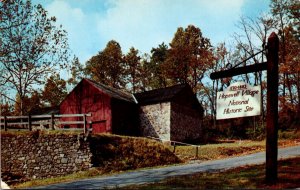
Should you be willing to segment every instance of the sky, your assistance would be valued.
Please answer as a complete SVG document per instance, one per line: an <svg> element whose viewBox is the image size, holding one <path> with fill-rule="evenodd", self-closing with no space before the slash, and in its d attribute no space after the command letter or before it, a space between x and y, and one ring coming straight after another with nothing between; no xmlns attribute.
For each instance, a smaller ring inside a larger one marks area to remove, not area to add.
<svg viewBox="0 0 300 190"><path fill-rule="evenodd" d="M48 12L49 16L55 16L57 19L57 24L62 26L68 33L68 37L71 50L79 59L82 64L105 48L106 44L111 40L115 40L121 45L123 53L127 53L131 47L138 49L140 54L149 53L153 47L156 47L163 42L166 44L170 43L178 27L186 28L190 24L200 28L204 37L209 38L214 46L219 43L232 41L232 35L239 30L237 24L241 16L255 18L263 14L268 12L270 0L31 0L35 4L41 4Z"/></svg>

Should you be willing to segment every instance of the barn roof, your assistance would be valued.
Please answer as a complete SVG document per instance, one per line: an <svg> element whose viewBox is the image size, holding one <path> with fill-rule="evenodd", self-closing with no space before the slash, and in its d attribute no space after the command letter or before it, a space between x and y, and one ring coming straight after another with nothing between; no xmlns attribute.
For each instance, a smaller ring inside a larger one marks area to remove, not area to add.
<svg viewBox="0 0 300 190"><path fill-rule="evenodd" d="M125 91L124 91L110 87L100 83L98 83L92 80L86 78L82 80L85 80L91 84L98 89L102 91L112 97L121 100L125 100L125 101L137 103L141 105L153 104L161 102L165 102L170 101L177 95L181 92L185 90L188 90L192 91L192 90L188 84L182 84L176 85L169 87L157 89L139 93L132 94Z"/></svg>
<svg viewBox="0 0 300 190"><path fill-rule="evenodd" d="M94 86L100 90L106 93L112 97L118 99L127 101L131 102L135 102L133 95L127 92L110 87L100 83L98 83L92 80L88 79L85 79L89 82Z"/></svg>
<svg viewBox="0 0 300 190"><path fill-rule="evenodd" d="M139 104L149 104L153 103L170 101L173 98L179 93L185 89L190 88L187 84L180 84L174 86L163 88L153 90L134 94L134 95L137 100Z"/></svg>

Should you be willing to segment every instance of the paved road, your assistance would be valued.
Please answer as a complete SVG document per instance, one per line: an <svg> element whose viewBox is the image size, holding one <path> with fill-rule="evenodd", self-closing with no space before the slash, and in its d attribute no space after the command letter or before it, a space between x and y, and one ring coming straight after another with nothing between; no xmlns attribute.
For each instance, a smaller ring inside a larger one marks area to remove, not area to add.
<svg viewBox="0 0 300 190"><path fill-rule="evenodd" d="M123 173L121 174L105 177L101 177L79 180L74 182L70 182L51 185L48 186L36 187L38 189L97 189L110 188L123 187L128 185L137 184L141 184L159 181L172 176L176 176L190 174L200 172L207 172L219 170L223 170L240 166L246 165L257 164L261 164L265 162L265 152L248 155L221 160L212 161L208 161L200 163L189 164L176 166L164 167L166 168L147 169L136 171ZM279 159L292 157L296 156L300 156L300 146L291 147L282 149L279 149L278 154Z"/></svg>

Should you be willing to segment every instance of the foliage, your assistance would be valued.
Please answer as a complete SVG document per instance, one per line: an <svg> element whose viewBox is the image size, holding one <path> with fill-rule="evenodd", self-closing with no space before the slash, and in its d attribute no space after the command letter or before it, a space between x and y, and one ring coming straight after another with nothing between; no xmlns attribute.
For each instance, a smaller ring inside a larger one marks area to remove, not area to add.
<svg viewBox="0 0 300 190"><path fill-rule="evenodd" d="M279 139L294 140L299 140L300 138L300 130L296 131L297 130L286 130L288 131L283 130L279 130L278 135Z"/></svg>
<svg viewBox="0 0 300 190"><path fill-rule="evenodd" d="M163 43L162 43L156 48L152 48L151 53L151 58L150 62L146 65L145 66L149 73L150 82L149 86L154 89L159 88L163 88L168 86L168 80L166 76L165 77L165 72L163 66L164 62L166 61L168 52L169 50L167 45Z"/></svg>
<svg viewBox="0 0 300 190"><path fill-rule="evenodd" d="M150 58L148 54L146 53L141 56L141 71L140 75L141 91L144 91L154 89L152 88L157 89L152 86L153 76L152 70L149 68L150 62Z"/></svg>
<svg viewBox="0 0 300 190"><path fill-rule="evenodd" d="M38 113L41 109L43 106L41 102L41 96L39 92L37 91L33 91L30 95L30 97L26 96L23 99L22 105L24 106L22 111L21 103L21 99L19 95L17 93L16 97L16 101L14 107L14 115L26 115L33 112L36 113Z"/></svg>
<svg viewBox="0 0 300 190"><path fill-rule="evenodd" d="M35 90L29 95L31 96L25 96L23 99L23 105L25 109L21 110L21 100L19 95L17 93L16 97L16 101L15 101L13 114L16 115L26 115L30 113L32 113L36 114L41 112L42 108L58 106L63 99L64 99L67 94L66 86L66 82L62 79L60 79L58 74L53 74L55 75L52 75L48 78L46 83L42 92Z"/></svg>
<svg viewBox="0 0 300 190"><path fill-rule="evenodd" d="M125 73L124 69L124 65L122 57L122 52L121 47L118 42L112 40L107 43L107 44L104 50L99 52L99 53L86 62L86 74L96 81L119 89L125 86L125 81L124 77Z"/></svg>
<svg viewBox="0 0 300 190"><path fill-rule="evenodd" d="M279 37L280 41L280 46L279 57L280 65L279 69L280 77L280 92L279 96L280 104L280 117L285 118L294 117L294 121L295 119L298 126L300 122L300 89L299 85L300 74L299 69L300 59L299 55L300 39L300 29L299 24L300 18L299 9L300 5L299 1L295 0L272 0L271 5L270 3L271 12L274 17L275 26L278 30ZM290 112L297 113L294 115L285 115ZM291 118L287 120L291 120Z"/></svg>
<svg viewBox="0 0 300 190"><path fill-rule="evenodd" d="M141 75L142 69L141 58L142 57L138 56L139 51L132 47L129 51L127 55L124 56L125 71L126 79L127 86L129 86L131 92L134 93L141 91L142 85L141 81L142 77L142 73Z"/></svg>
<svg viewBox="0 0 300 190"><path fill-rule="evenodd" d="M171 80L173 84L179 84L188 83L196 93L199 88L199 83L203 78L206 70L213 60L212 47L209 39L204 37L200 29L190 24L186 29L179 27L176 32L172 41L170 44L170 48L168 52L167 57L163 65L165 76Z"/></svg>
<svg viewBox="0 0 300 190"><path fill-rule="evenodd" d="M67 83L74 86L78 84L83 77L84 79L84 68L79 61L78 57L74 57L71 64L72 64L71 69L71 76L72 74L71 78L69 78L67 82L69 82Z"/></svg>
<svg viewBox="0 0 300 190"><path fill-rule="evenodd" d="M221 43L214 51L216 60L215 64L212 64L208 71L207 76L212 72L220 70L227 69L240 63L241 66L252 64L257 64L266 61L265 51L255 56L252 56L265 48L267 38L272 31L276 30L280 40L279 59L279 126L281 129L298 128L300 125L300 88L299 55L299 27L299 1L290 0L272 0L270 4L270 15L264 15L255 19L242 17L237 25L241 32L234 34L235 45L234 50L227 49L229 48ZM227 79L220 80L216 80L211 83L204 84L199 94L201 100L206 108L211 110L206 113L206 118L210 117L213 130L216 129L217 133L221 134L224 127L224 123L215 120L216 99L215 98L216 92L223 89L223 87L230 85L231 81L241 80L254 85L261 85L262 89L261 102L262 113L260 118L255 117L255 121L251 124L243 123L233 126L235 119L230 119L233 123L228 128L226 136L229 137L235 134L241 134L237 136L243 137L239 130L241 127L246 129L246 137L251 138L263 138L265 133L263 125L266 121L266 78L264 72L258 72L256 73L251 73ZM252 58L242 61L249 57Z"/></svg>
<svg viewBox="0 0 300 190"><path fill-rule="evenodd" d="M135 169L145 167L151 167L160 165L180 163L180 159L178 158L170 151L160 143L156 141L144 138L124 137L113 135L95 135L90 138L91 149L94 155L92 162L94 167L99 167L106 172L127 170L130 169ZM96 150L101 150L100 152Z"/></svg>
<svg viewBox="0 0 300 190"><path fill-rule="evenodd" d="M7 102L3 104L1 102L0 105L0 115L3 116L1 115L5 116L9 116L12 115L13 110L11 104L10 106Z"/></svg>
<svg viewBox="0 0 300 190"><path fill-rule="evenodd" d="M66 85L66 81L60 78L58 74L53 74L55 75L52 75L48 78L43 90L42 95L42 99L44 102L44 104L49 105L52 107L54 106L58 106L62 100L66 97L67 93Z"/></svg>
<svg viewBox="0 0 300 190"><path fill-rule="evenodd" d="M262 124L257 124L259 125L254 128L250 127L252 128L247 128L246 131L247 138L254 140L260 140L264 139L266 135L265 130L265 126Z"/></svg>
<svg viewBox="0 0 300 190"><path fill-rule="evenodd" d="M43 79L59 65L63 66L68 60L68 55L67 32L60 27L55 26L56 17L47 18L47 13L40 4L38 5L32 5L30 0L8 0L0 2L0 19L1 17L0 27L1 31L0 36L0 67L3 71L0 77L0 81L5 81L5 85L10 87L17 91L17 93L20 99L20 113L23 114L23 110L27 109L23 104L27 95L31 92L34 84L43 84Z"/></svg>
<svg viewBox="0 0 300 190"><path fill-rule="evenodd" d="M206 110L206 116L210 115L213 122L213 128L216 128L216 120L214 119L216 116L216 96L219 89L223 89L224 85L228 85L230 83L231 79L232 78L226 78L228 79L218 80L213 80L212 83L207 83L205 84L201 81L200 80L201 87L198 92L198 96L201 101L202 102L203 102L204 109ZM225 43L220 43L214 50L214 61L211 62L208 66L206 73L207 77L212 73L217 71L226 69L227 63L229 61L229 57L230 55L226 47L225 48ZM207 111L210 110L210 113Z"/></svg>

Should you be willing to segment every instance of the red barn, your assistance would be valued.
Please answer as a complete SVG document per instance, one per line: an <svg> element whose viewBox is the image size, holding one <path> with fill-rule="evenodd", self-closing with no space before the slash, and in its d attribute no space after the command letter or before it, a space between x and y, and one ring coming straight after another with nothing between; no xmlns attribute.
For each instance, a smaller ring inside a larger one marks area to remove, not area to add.
<svg viewBox="0 0 300 190"><path fill-rule="evenodd" d="M60 114L68 114L91 113L92 116L87 118L88 123L92 122L93 133L110 133L128 135L138 135L138 107L132 94L121 91L93 81L88 79L83 79L68 95L62 102L60 105ZM74 127L73 125L68 127Z"/></svg>

